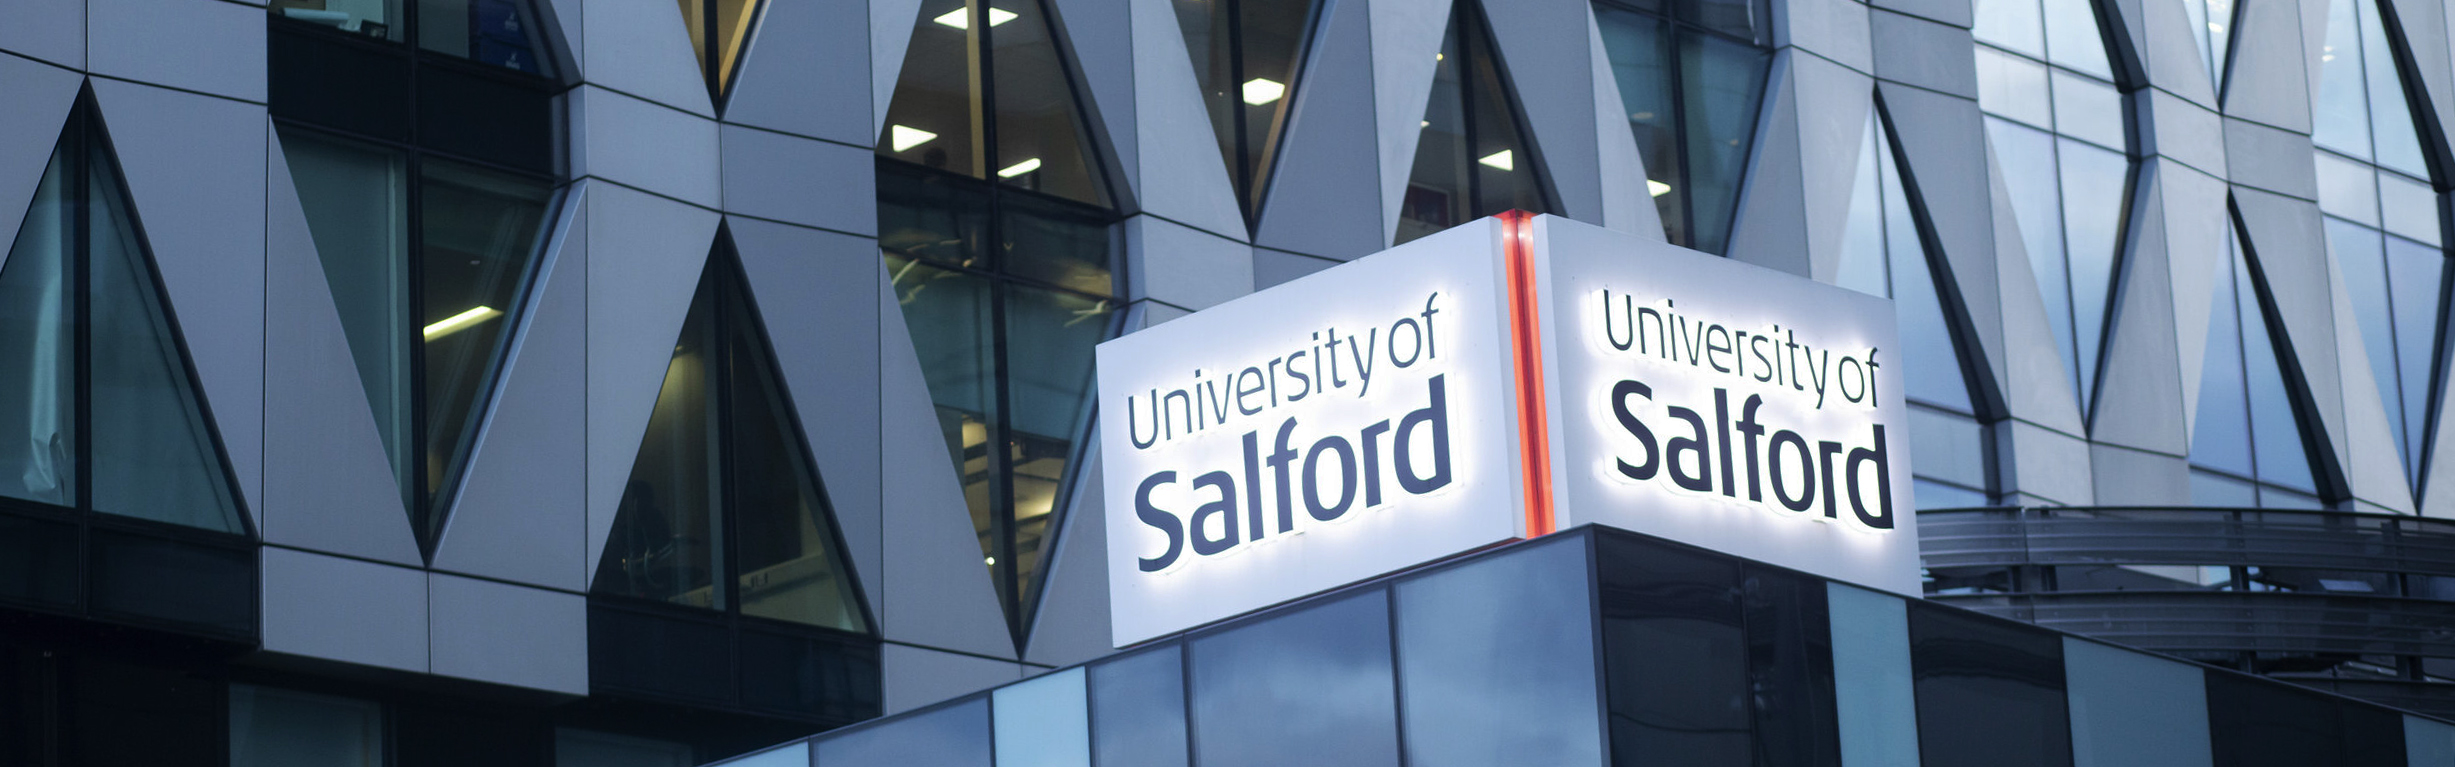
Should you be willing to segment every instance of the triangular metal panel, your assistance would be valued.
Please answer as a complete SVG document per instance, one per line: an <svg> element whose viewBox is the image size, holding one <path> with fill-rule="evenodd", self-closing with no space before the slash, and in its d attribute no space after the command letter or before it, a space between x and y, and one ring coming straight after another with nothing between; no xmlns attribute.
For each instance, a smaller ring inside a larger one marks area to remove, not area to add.
<svg viewBox="0 0 2455 767"><path fill-rule="evenodd" d="M2152 157L2142 163L2134 199L2125 258L2120 260L2119 291L2107 337L2102 379L2090 416L2093 441L2177 456L2188 453L2189 422L2180 385L2182 374L2174 318L2172 271L2168 263L2167 215L2162 191L2163 177L2179 167L2171 161Z"/></svg>
<svg viewBox="0 0 2455 767"><path fill-rule="evenodd" d="M2388 29L2388 36L2401 41L2409 52L2414 68L2403 70L2408 78L2416 74L2420 81L2417 85L2428 98L2429 107L2437 124L2441 126L2455 124L2455 70L2451 70L2449 39L2445 5L2437 0L2376 0L2395 16L2397 23Z"/></svg>
<svg viewBox="0 0 2455 767"><path fill-rule="evenodd" d="M0 26L0 50L74 69L84 69L86 65L86 27L88 11L85 0L52 0L43 2L17 4L10 9L10 24ZM22 65L32 63L20 60L13 63Z"/></svg>
<svg viewBox="0 0 2455 767"><path fill-rule="evenodd" d="M748 285L775 355L774 362L792 401L864 597L873 615L883 612L877 584L882 576L880 478L885 470L881 461L878 370L866 361L879 359L877 275L881 267L874 240L751 219L732 217L728 226Z"/></svg>
<svg viewBox="0 0 2455 767"><path fill-rule="evenodd" d="M1504 3L1482 14L1488 23L1508 89L1514 94L1528 135L1523 138L1547 175L1562 216L1592 223L1602 222L1597 135L1585 116L1592 109L1591 51L1580 51L1575 42L1591 24L1591 4L1568 2ZM1385 57L1376 46L1375 58ZM1404 128L1385 124L1384 130Z"/></svg>
<svg viewBox="0 0 2455 767"><path fill-rule="evenodd" d="M451 500L449 520L436 547L433 564L438 569L568 591L584 590L595 569L588 553L586 486L587 406L587 209L592 181L583 179L567 190L539 261L520 327L511 335L497 390L477 432L456 497Z"/></svg>
<svg viewBox="0 0 2455 767"><path fill-rule="evenodd" d="M586 563L595 564L602 552L673 352L673 339L677 337L713 243L719 217L716 213L607 183L591 187L586 202L589 279L587 283L587 487L588 531Z"/></svg>
<svg viewBox="0 0 2455 767"><path fill-rule="evenodd" d="M554 24L562 52L568 56L562 60L569 63L568 71L562 72L565 82L576 82L584 79L586 74L584 13L587 0L535 0L539 13Z"/></svg>
<svg viewBox="0 0 2455 767"><path fill-rule="evenodd" d="M1420 128L1435 80L1444 34L1454 17L1451 0L1370 0L1368 7L1373 55L1373 89L1377 118L1385 241L1394 241L1421 134Z"/></svg>
<svg viewBox="0 0 2455 767"><path fill-rule="evenodd" d="M1774 77L1767 85L1775 100L1757 133L1757 142L1731 243L1730 257L1827 282L1836 280L1848 222L1851 191L1855 182L1867 123L1864 110L1873 86L1872 78L1819 57L1788 51L1778 54ZM1796 174L1795 179L1770 174Z"/></svg>
<svg viewBox="0 0 2455 767"><path fill-rule="evenodd" d="M1024 662L1061 666L1084 662L1111 653L1111 645L1105 531L1105 507L1097 423L1085 432L1080 483L1074 488L1047 565L1047 572L1025 644Z"/></svg>
<svg viewBox="0 0 2455 767"><path fill-rule="evenodd" d="M1308 50L1277 153L1266 171L1269 185L1257 217L1255 244L1343 260L1384 250L1390 244L1382 225L1381 191L1370 30L1364 4L1358 0L1330 0L1322 4L1320 25Z"/></svg>
<svg viewBox="0 0 2455 767"><path fill-rule="evenodd" d="M2207 65L2199 50L2198 37L2202 32L2194 27L2181 2L2154 0L2120 0L2115 5L2126 26L2146 33L2132 35L2133 43L2140 48L2149 84L2161 90L2205 107L2215 108L2217 101ZM2224 64L2220 60L2217 71L2222 73ZM2209 20L2213 23L2232 24L2231 20L2220 22Z"/></svg>
<svg viewBox="0 0 2455 767"><path fill-rule="evenodd" d="M802 2L776 1L764 3L742 53L725 105L725 121L864 146L870 145L876 136L869 111L858 106L869 102L868 8L859 2Z"/></svg>
<svg viewBox="0 0 2455 767"><path fill-rule="evenodd" d="M266 369L265 398L280 405L265 411L265 490L257 518L261 538L266 542L416 567L423 562L386 449L378 431L329 284L278 138L266 123L267 226L266 291L283 299L267 303L264 327Z"/></svg>
<svg viewBox="0 0 2455 767"><path fill-rule="evenodd" d="M2421 484L2416 504L2420 515L2441 518L2455 518L2455 428L2440 426L2430 437L2428 454L2430 458L2423 467L2424 478ZM2439 361L2438 380L2445 380L2455 372L2455 355L2443 355L2449 358ZM2436 393L2442 398L2446 395L2443 389Z"/></svg>
<svg viewBox="0 0 2455 767"><path fill-rule="evenodd" d="M883 522L880 536L884 556L883 577L866 582L869 588L882 590L885 608L878 613L882 636L889 641L1006 658L1016 657L1015 641L998 600L953 467L948 463L945 443L916 352L883 264L877 273L879 344L881 461L898 469L882 477ZM896 682L889 667L890 700Z"/></svg>
<svg viewBox="0 0 2455 767"><path fill-rule="evenodd" d="M874 144L875 138L884 128L884 123L918 17L921 0L867 0L870 62L869 67L872 100L870 141L861 143Z"/></svg>
<svg viewBox="0 0 2455 767"><path fill-rule="evenodd" d="M1965 302L1977 350L1987 367L1986 380L2000 382L2006 377L2006 354L2001 339L2003 305L1983 298L1999 291L1995 197L1988 176L1968 171L1991 163L1991 153L1986 147L1977 103L1915 87L1879 82L1877 87L1899 155L1904 187L1931 222L1934 237L1929 246L1942 249L1953 287L1960 295L1976 297ZM2029 273L2024 259L2011 271Z"/></svg>
<svg viewBox="0 0 2455 767"><path fill-rule="evenodd" d="M1139 162L1128 173L1142 210L1238 241L1252 240L1206 107L1170 0L1129 0L1132 12L1134 142ZM1310 87L1309 73L1297 92Z"/></svg>
<svg viewBox="0 0 2455 767"><path fill-rule="evenodd" d="M584 37L590 44L583 47L583 70L586 82L702 116L714 116L706 80L676 2L593 3L581 17Z"/></svg>
<svg viewBox="0 0 2455 767"><path fill-rule="evenodd" d="M75 73L11 56L0 55L0 92L9 94L10 109L0 110L0 242L13 242L77 97L82 78ZM7 248L0 248L0 269L8 259Z"/></svg>
<svg viewBox="0 0 2455 767"><path fill-rule="evenodd" d="M2310 94L2316 92L2319 52L2324 40L2324 27L2328 4L2325 0L2297 3L2275 2L2241 2L2230 46L2239 53L2233 56L2223 108L2226 114L2306 134L2311 130ZM2304 28L2305 17L2320 28L2315 32ZM2316 7L2315 18L2305 11Z"/></svg>
<svg viewBox="0 0 2455 767"><path fill-rule="evenodd" d="M1727 251L1729 258L1805 277L1813 276L1805 215L1806 195L1800 140L1799 68L1802 60L1813 58L1790 49L1777 52L1768 75L1765 90L1767 101L1759 117L1740 192L1735 205ZM1854 171L1856 159L1854 150L1849 152Z"/></svg>
<svg viewBox="0 0 2455 767"><path fill-rule="evenodd" d="M1604 44L1590 4L1587 9L1589 55L1592 69L1594 116L1597 128L1599 169L1603 226L1654 241L1666 241L1666 232L1647 184L1646 161L1638 149Z"/></svg>
<svg viewBox="0 0 2455 767"><path fill-rule="evenodd" d="M100 110L171 307L246 504L252 508L263 501L265 258L266 112L264 106L98 78L91 82Z"/></svg>
<svg viewBox="0 0 2455 767"><path fill-rule="evenodd" d="M2334 344L2341 354L2335 370L2306 370L2306 375L2317 376L2333 374L2340 376L2346 439L2344 446L2346 477L2354 498L2396 513L2414 513L2412 485L2405 472L2401 454L2369 359L2360 324L2332 247L2324 249L2334 316Z"/></svg>
<svg viewBox="0 0 2455 767"><path fill-rule="evenodd" d="M2314 411L2304 416L2318 418L2331 452L2312 456L2313 463L2332 462L2331 473L2342 478L2351 458L2345 422L2345 398L2342 376L2335 373L2342 360L2336 341L2334 287L2319 212L2314 202L2285 197L2247 187L2235 186L2234 201L2246 230L2241 233L2248 260L2274 300L2276 319L2284 330L2277 342L2292 351L2295 359L2278 358L2289 376L2298 374L2307 386ZM2289 367L2298 362L2298 372Z"/></svg>
<svg viewBox="0 0 2455 767"><path fill-rule="evenodd" d="M2068 382L2073 380L2057 349L2042 296L2024 246L2000 166L1990 144L1987 154L1988 177L1993 205L1997 283L1994 297L2001 310L2002 325L1995 341L2005 350L2006 376L2000 379L2009 416L2073 436L2086 434L2075 391Z"/></svg>
<svg viewBox="0 0 2455 767"><path fill-rule="evenodd" d="M1064 44L1060 49L1071 55L1078 84L1076 91L1092 121L1083 127L1092 136L1094 145L1105 149L1102 155L1103 166L1120 169L1114 175L1115 206L1122 210L1139 210L1140 202L1138 104L1131 0L1049 0L1044 5Z"/></svg>
<svg viewBox="0 0 2455 767"><path fill-rule="evenodd" d="M2160 160L2150 161L2159 170L2157 188L2163 215L2164 259L2169 272L2175 342L2179 361L2181 401L2185 439L2194 429L2211 314L2219 284L2231 267L2227 256L2229 223L2225 181L2184 166Z"/></svg>

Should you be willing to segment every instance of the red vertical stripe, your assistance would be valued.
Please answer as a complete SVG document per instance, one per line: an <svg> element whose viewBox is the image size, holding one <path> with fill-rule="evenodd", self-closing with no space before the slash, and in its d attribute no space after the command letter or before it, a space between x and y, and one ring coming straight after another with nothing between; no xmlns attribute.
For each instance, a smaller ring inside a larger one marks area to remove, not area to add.
<svg viewBox="0 0 2455 767"><path fill-rule="evenodd" d="M1556 529L1552 494L1544 381L1542 371L1541 336L1534 257L1531 240L1532 213L1515 209L1499 216L1502 222L1513 364L1515 369L1521 461L1525 484L1525 527L1528 538L1549 534Z"/></svg>

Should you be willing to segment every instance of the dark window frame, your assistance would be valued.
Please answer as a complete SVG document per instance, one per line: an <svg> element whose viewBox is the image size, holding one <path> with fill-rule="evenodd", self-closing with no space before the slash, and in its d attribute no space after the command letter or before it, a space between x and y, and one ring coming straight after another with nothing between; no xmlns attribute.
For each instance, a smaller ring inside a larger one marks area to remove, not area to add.
<svg viewBox="0 0 2455 767"><path fill-rule="evenodd" d="M1281 97L1268 104L1273 115L1266 136L1254 137L1247 126L1253 110L1265 107L1246 103L1241 96L1241 85L1246 82L1243 0L1217 0L1225 5L1228 81L1214 86L1228 90L1236 153L1228 169L1229 180L1236 192L1249 234L1257 233L1268 198L1268 191L1307 69L1307 64L1326 14L1322 0L1303 0L1308 7L1291 58L1288 80Z"/></svg>
<svg viewBox="0 0 2455 767"><path fill-rule="evenodd" d="M1660 10L1649 10L1638 4L1645 0L1588 0L1588 4L1631 14L1664 24L1665 42L1673 47L1664 58L1668 75L1670 104L1681 113L1669 122L1674 136L1676 177L1679 182L1669 194L1687 195L1693 190L1687 98L1688 64L1678 51L1677 43L1683 34L1701 34L1755 49L1767 57L1765 71L1756 84L1758 102L1755 106L1756 120L1761 123L1772 72L1770 58L1777 50L1772 44L1770 0L1752 0L1751 7L1764 13L1764 41L1742 37L1698 22L1674 9L1694 0L1653 0L1664 7ZM1737 202L1745 197L1748 175L1758 158L1754 151L1761 134L1751 125L1745 154L1733 186L1732 217L1717 236L1726 252L1737 223ZM1692 202L1680 206L1686 220L1680 223L1690 242L1677 244L1691 248L1698 239L1696 207ZM1644 204L1656 205L1650 197ZM1646 163L1660 161L1642 158Z"/></svg>
<svg viewBox="0 0 2455 767"><path fill-rule="evenodd" d="M1519 102L1509 90L1514 81L1494 39L1488 13L1478 0L1455 0L1448 24L1460 57L1457 69L1460 113L1464 116L1459 137L1470 148L1481 145L1477 107L1486 100L1497 102L1497 111L1505 115L1524 155L1520 161L1531 177L1538 203L1547 212L1562 210L1553 180L1546 171L1542 152ZM1469 149L1464 182L1466 217L1452 225L1506 212L1475 213L1484 209L1484 167ZM1503 90L1497 93L1483 93L1477 67L1487 61Z"/></svg>

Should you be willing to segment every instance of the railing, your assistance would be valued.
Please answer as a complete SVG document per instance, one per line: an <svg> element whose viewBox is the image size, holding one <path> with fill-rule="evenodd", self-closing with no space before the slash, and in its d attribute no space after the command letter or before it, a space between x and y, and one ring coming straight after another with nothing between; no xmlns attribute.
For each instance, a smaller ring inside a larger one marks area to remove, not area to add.
<svg viewBox="0 0 2455 767"><path fill-rule="evenodd" d="M1954 605L2138 647L2193 657L2238 653L2352 657L2366 655L2455 657L2455 603L2424 599L2302 593L2212 592L2079 592L1939 597Z"/></svg>
<svg viewBox="0 0 2455 767"><path fill-rule="evenodd" d="M1922 511L1918 518L1923 560L1929 568L1984 566L2134 564L2286 567L2370 571L2455 577L2455 520L2355 512L2249 509L2117 507L1955 509Z"/></svg>

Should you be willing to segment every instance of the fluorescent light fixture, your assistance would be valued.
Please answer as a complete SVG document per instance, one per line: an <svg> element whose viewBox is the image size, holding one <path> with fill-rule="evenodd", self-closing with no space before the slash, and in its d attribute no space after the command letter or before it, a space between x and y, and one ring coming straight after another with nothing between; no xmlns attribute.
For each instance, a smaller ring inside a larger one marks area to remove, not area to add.
<svg viewBox="0 0 2455 767"><path fill-rule="evenodd" d="M997 175L1001 178L1011 178L1037 170L1041 167L1041 161L1035 157L1022 161L998 171Z"/></svg>
<svg viewBox="0 0 2455 767"><path fill-rule="evenodd" d="M1429 120L1420 121L1419 129L1429 127Z"/></svg>
<svg viewBox="0 0 2455 767"><path fill-rule="evenodd" d="M933 18L933 22L959 30L967 30L970 14L970 8L960 8ZM989 26L994 27L1017 18L1015 13L992 7L988 9Z"/></svg>
<svg viewBox="0 0 2455 767"><path fill-rule="evenodd" d="M939 134L898 124L890 126L890 143L894 152L902 152L933 140Z"/></svg>
<svg viewBox="0 0 2455 767"><path fill-rule="evenodd" d="M1261 105L1273 102L1281 98L1285 92L1285 85L1265 78L1255 78L1242 84L1242 100L1249 105Z"/></svg>
<svg viewBox="0 0 2455 767"><path fill-rule="evenodd" d="M984 563L989 566L996 566L996 559L992 556L984 558Z"/></svg>
<svg viewBox="0 0 2455 767"><path fill-rule="evenodd" d="M1664 182L1648 179L1647 184L1649 191L1651 197L1659 197L1672 191L1672 186Z"/></svg>
<svg viewBox="0 0 2455 767"><path fill-rule="evenodd" d="M1513 150L1503 150L1479 159L1478 163L1504 171L1513 171L1514 167L1513 158Z"/></svg>
<svg viewBox="0 0 2455 767"><path fill-rule="evenodd" d="M423 338L429 342L489 320L502 316L502 311L486 306L478 306L427 326L423 330Z"/></svg>

